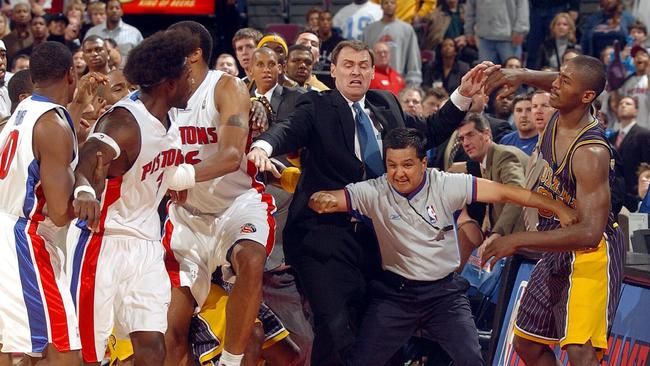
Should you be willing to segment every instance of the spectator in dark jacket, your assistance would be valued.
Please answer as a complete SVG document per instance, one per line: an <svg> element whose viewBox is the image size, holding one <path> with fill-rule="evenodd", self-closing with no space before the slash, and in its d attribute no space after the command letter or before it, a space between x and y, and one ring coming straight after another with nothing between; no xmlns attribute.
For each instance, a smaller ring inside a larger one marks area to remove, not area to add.
<svg viewBox="0 0 650 366"><path fill-rule="evenodd" d="M437 83L441 83L445 90L450 93L460 85L461 79L470 68L468 64L457 59L457 48L454 39L450 38L445 38L436 51L436 59L433 66L427 66L423 73L423 85L426 87L435 87Z"/></svg>
<svg viewBox="0 0 650 366"><path fill-rule="evenodd" d="M572 18L568 13L558 13L553 19L550 25L550 37L545 40L542 46L538 51L538 56L534 65L528 65L535 70L543 67L550 67L558 71L562 61L562 56L566 50L577 48L575 34L576 28Z"/></svg>

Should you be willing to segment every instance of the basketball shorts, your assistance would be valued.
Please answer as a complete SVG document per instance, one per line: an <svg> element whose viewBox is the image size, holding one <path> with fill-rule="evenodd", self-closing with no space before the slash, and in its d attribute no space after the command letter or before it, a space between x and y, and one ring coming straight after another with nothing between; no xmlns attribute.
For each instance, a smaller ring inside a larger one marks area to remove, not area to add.
<svg viewBox="0 0 650 366"><path fill-rule="evenodd" d="M223 349L223 340L225 336L226 324L225 314L228 295L224 289L212 283L209 294L200 312L191 319L189 339L194 358L200 360L201 365L208 363L220 355ZM266 349L286 338L289 334L279 319L266 305L262 303L256 322L261 322L265 333L265 339L262 348ZM111 356L111 365L115 364L117 360L124 361L133 355L133 348L128 338L117 338L113 335L108 343Z"/></svg>
<svg viewBox="0 0 650 366"><path fill-rule="evenodd" d="M169 278L164 265L164 249L159 241L150 241L138 239L104 236L100 233L94 233L72 225L67 235L68 259L68 270L71 275L71 290L77 306L77 315L80 320L80 333L83 357L86 362L100 362L104 357L108 340L114 327L119 338L127 338L129 334L136 331L165 332L167 328L167 315L171 294Z"/></svg>
<svg viewBox="0 0 650 366"><path fill-rule="evenodd" d="M590 250L555 253L545 253L533 270L518 311L514 332L519 337L543 344L558 344L562 347L572 344L586 344L589 340L596 349L607 349L607 336L619 301L622 278L622 262L612 251L615 245L611 240L620 240L620 230L617 235L610 240L602 239L597 248Z"/></svg>
<svg viewBox="0 0 650 366"><path fill-rule="evenodd" d="M275 233L275 221L273 217L275 210L274 200L270 194L250 191L235 199L230 207L222 214L218 216L206 214L194 214L182 206L171 204L168 209L168 217L164 225L163 242L166 252L165 264L173 287L188 286L200 310L209 292L212 274L218 267L222 268L224 280L233 283L235 274L228 260L229 251L238 241L249 240L265 246L267 255L272 251Z"/></svg>
<svg viewBox="0 0 650 366"><path fill-rule="evenodd" d="M4 353L41 354L50 343L60 352L81 349L79 336L77 319L64 268L64 256L62 251L53 244L54 230L27 219L0 213L0 284L0 344Z"/></svg>

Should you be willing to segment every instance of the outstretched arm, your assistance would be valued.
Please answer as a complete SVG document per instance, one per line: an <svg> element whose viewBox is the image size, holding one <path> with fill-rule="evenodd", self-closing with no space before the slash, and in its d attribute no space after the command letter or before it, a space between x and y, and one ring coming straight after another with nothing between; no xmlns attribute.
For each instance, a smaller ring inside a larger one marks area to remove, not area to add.
<svg viewBox="0 0 650 366"><path fill-rule="evenodd" d="M503 85L507 86L507 90L497 97L504 97L514 93L523 83L546 91L550 91L554 80L558 76L557 72L538 71L523 68L519 69L506 69L498 67L492 68L486 72L488 76L485 86L485 91L486 95L490 95L495 90Z"/></svg>
<svg viewBox="0 0 650 366"><path fill-rule="evenodd" d="M541 250L558 252L597 247L602 239L608 217L610 206L609 173L610 165L610 153L604 146L596 145L589 145L578 148L574 154L572 166L577 188L576 193L576 206L579 222L571 226L548 231L516 233L496 240L488 245L482 257L484 263L492 257L492 264L500 258L510 255L520 248L531 248Z"/></svg>
<svg viewBox="0 0 650 366"><path fill-rule="evenodd" d="M347 206L347 202L344 189L338 189L340 190L328 191L320 191L315 193L311 196L308 204L310 208L318 213L324 213L345 212L348 210Z"/></svg>
<svg viewBox="0 0 650 366"><path fill-rule="evenodd" d="M510 203L525 207L531 207L554 212L558 217L563 226L571 225L577 221L577 213L572 209L560 201L552 199L538 193L530 191L519 186L503 184L477 177L476 200L485 203Z"/></svg>

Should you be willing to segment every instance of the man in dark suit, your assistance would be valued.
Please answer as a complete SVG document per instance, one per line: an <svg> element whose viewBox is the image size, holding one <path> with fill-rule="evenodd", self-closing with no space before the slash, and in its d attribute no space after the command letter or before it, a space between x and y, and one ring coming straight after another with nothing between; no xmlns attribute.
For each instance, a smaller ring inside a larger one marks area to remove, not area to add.
<svg viewBox="0 0 650 366"><path fill-rule="evenodd" d="M636 99L629 97L624 97L619 101L618 110L618 116L621 124L618 132L611 137L610 141L615 147L618 152L623 168L623 174L625 183L626 191L624 206L632 212L637 212L639 201L637 189L637 170L642 162L650 163L650 130L638 125L636 119L638 114L637 103Z"/></svg>
<svg viewBox="0 0 650 366"><path fill-rule="evenodd" d="M307 206L309 198L315 191L340 189L350 183L381 176L384 172L380 138L393 128L408 126L425 129L429 138L436 145L448 138L461 121L471 102L471 96L480 89L486 65L479 65L464 77L461 86L441 109L439 114L426 120L404 115L395 96L386 91L368 90L374 71L374 61L372 53L366 45L357 41L343 41L334 49L332 56L331 76L335 79L336 90L318 93L310 92L302 95L291 118L274 125L253 144L248 157L261 171L272 171L277 174L268 157L307 148L307 153L302 155L302 175L295 193L284 232L285 252L288 262L296 269L299 281L314 313L315 336L312 365L340 365L353 342L358 318L364 306L366 279L379 271L379 255L373 230L359 222L353 222L347 214L318 215Z"/></svg>
<svg viewBox="0 0 650 366"><path fill-rule="evenodd" d="M282 230L285 225L288 213L288 208L292 198L292 194L272 184L267 184L266 191L274 197L276 209L274 216L276 224L275 242L273 248L266 261L263 283L263 300L280 318L285 326L289 330L292 339L298 346L300 350L300 362L304 362L309 357L313 340L313 333L310 325L303 312L302 300L297 288L292 271L285 263ZM298 97L306 91L301 88L284 87L278 83L280 68L277 54L269 48L262 47L255 50L251 57L250 72L250 77L256 88L249 93L254 97L267 99L272 109L273 118L269 118L271 125L288 117L294 109ZM283 156L278 159L283 165L289 166L290 162Z"/></svg>

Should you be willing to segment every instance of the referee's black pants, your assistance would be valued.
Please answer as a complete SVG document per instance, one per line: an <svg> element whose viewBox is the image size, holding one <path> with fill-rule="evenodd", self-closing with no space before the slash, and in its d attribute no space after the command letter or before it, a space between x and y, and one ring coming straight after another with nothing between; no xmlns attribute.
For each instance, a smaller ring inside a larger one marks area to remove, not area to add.
<svg viewBox="0 0 650 366"><path fill-rule="evenodd" d="M423 337L436 342L451 356L455 366L477 366L484 365L479 344L477 331L466 294L469 285L465 279L455 273L437 281L411 281L391 272L385 271L378 280L370 281L369 290L370 302L357 337L355 345L350 353L346 365L357 366L385 365L398 349L404 345L419 328Z"/></svg>

